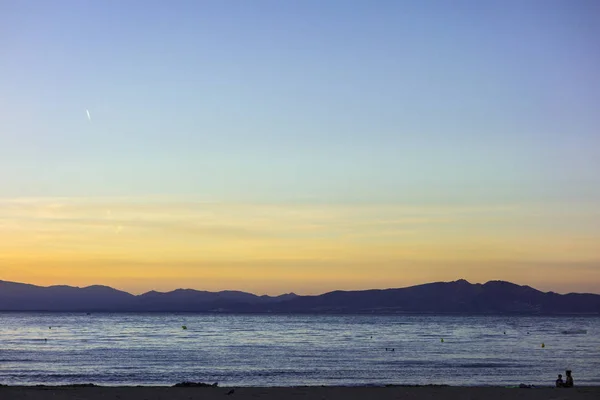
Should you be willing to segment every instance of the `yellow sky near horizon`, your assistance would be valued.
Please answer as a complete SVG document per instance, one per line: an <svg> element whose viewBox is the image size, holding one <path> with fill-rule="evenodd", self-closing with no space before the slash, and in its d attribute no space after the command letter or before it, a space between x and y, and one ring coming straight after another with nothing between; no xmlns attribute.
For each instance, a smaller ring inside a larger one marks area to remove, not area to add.
<svg viewBox="0 0 600 400"><path fill-rule="evenodd" d="M500 205L481 207L453 206L415 206L387 204L242 204L194 201L187 199L126 198L33 198L0 200L0 279L44 285L65 284L80 286L103 284L136 293L152 290L170 290L183 287L205 290L237 289L262 294L279 294L292 291L301 294L315 294L337 289L358 289L400 287L427 282L464 278L472 282L500 279L558 292L600 292L600 207L588 204L568 209L549 205Z"/></svg>

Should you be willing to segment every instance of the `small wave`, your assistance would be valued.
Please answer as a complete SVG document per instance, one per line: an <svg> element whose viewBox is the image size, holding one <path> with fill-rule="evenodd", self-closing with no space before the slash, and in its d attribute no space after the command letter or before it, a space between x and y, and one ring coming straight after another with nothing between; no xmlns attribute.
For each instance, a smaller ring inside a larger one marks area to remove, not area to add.
<svg viewBox="0 0 600 400"><path fill-rule="evenodd" d="M564 330L560 333L568 335L571 334L575 335L576 334L587 334L587 330L583 329L572 329L568 330Z"/></svg>
<svg viewBox="0 0 600 400"><path fill-rule="evenodd" d="M36 360L30 359L0 359L0 362L33 362Z"/></svg>
<svg viewBox="0 0 600 400"><path fill-rule="evenodd" d="M466 364L461 364L455 366L458 368L505 368L514 367L514 364L502 363L464 363Z"/></svg>

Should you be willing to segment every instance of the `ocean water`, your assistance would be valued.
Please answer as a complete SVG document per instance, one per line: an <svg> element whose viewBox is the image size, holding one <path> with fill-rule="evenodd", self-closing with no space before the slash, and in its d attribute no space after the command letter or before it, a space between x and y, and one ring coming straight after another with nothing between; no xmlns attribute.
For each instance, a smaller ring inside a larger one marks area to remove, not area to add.
<svg viewBox="0 0 600 400"><path fill-rule="evenodd" d="M17 385L91 383L103 385L170 385L183 381L219 382L221 386L369 385L394 384L507 385L520 384L552 385L558 374L572 368L576 384L600 385L600 317L417 316L225 315L165 314L112 314L0 313L0 384ZM565 334L561 332L570 329L588 330L586 334Z"/></svg>

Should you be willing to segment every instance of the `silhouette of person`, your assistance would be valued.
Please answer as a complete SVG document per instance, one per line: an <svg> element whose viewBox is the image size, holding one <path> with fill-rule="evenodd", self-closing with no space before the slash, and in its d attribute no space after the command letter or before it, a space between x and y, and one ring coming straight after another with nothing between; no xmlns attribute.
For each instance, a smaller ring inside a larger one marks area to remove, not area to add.
<svg viewBox="0 0 600 400"><path fill-rule="evenodd" d="M564 387L569 387L569 388L574 386L573 378L571 374L572 371L570 370L566 370L566 379Z"/></svg>
<svg viewBox="0 0 600 400"><path fill-rule="evenodd" d="M556 387L564 387L564 383L562 378L562 374L558 374L558 379L556 381Z"/></svg>

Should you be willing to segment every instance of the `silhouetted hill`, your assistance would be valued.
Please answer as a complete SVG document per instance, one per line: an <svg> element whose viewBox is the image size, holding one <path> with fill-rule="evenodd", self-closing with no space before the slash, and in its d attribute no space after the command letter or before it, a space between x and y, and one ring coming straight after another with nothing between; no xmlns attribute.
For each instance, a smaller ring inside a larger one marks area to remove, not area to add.
<svg viewBox="0 0 600 400"><path fill-rule="evenodd" d="M551 292L545 293L529 287L501 281L491 281L484 284L472 284L463 279L452 282L439 282L398 289L355 291L336 291L317 296L303 296L277 305L273 310L277 312L360 313L488 313L498 314L513 313L536 314L585 314L589 313L600 314L600 295L590 294L575 294L561 295Z"/></svg>
<svg viewBox="0 0 600 400"><path fill-rule="evenodd" d="M85 311L194 312L263 313L267 312L286 313L447 313L470 314L600 314L600 294L570 294L562 295L551 292L546 293L529 287L501 281L491 281L484 284L472 284L463 279L452 282L438 282L397 289L350 291L335 291L316 296L298 296L292 293L276 297L256 295L238 291L209 292L186 289L181 289L166 293L153 291L137 296L103 286L93 286L82 288L63 286L42 287L24 284L0 281L0 311Z"/></svg>
<svg viewBox="0 0 600 400"><path fill-rule="evenodd" d="M228 310L235 311L247 311L252 305L271 303L287 300L296 296L294 295L284 295L275 297L267 296L261 296L239 291L225 291L217 292L199 291L188 289L179 289L171 292L163 293L152 291L139 296L137 298L133 309L137 311L224 311Z"/></svg>
<svg viewBox="0 0 600 400"><path fill-rule="evenodd" d="M93 286L82 288L63 286L40 287L32 285L0 281L0 310L11 311L26 311L30 310L59 311L117 310L126 306L136 299L134 295L105 286Z"/></svg>

